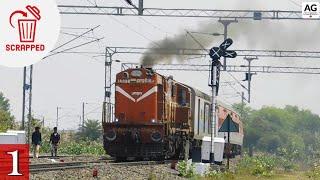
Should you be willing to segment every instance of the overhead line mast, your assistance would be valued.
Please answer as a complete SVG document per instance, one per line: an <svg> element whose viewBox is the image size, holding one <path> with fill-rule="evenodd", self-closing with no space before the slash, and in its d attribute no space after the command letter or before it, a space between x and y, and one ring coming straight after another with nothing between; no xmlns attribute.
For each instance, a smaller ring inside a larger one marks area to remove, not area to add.
<svg viewBox="0 0 320 180"><path fill-rule="evenodd" d="M200 56L207 56L207 51L208 53L209 49L204 50L202 49L180 48L173 49L157 48L134 47L116 47L108 46L110 47L106 47L108 52L108 53L115 54L147 54L152 51L146 51L151 49L156 50L158 54L165 54L182 55L186 55L193 56L191 55ZM238 56L246 57L250 56L261 57L285 57L290 58L288 57L297 58L320 58L320 51L296 51L274 50L234 50L237 52Z"/></svg>
<svg viewBox="0 0 320 180"><path fill-rule="evenodd" d="M250 19L257 20L307 20L302 18L301 11L293 11L271 10L236 10L202 9L192 9L158 8L144 8L142 3L138 8L132 7L125 7L117 6L119 7L99 6L92 6L70 5L58 5L61 14L69 14L98 15L103 15L126 16L139 16L162 17L171 17L194 18L222 18L250 20ZM312 19L315 20L320 20L318 19Z"/></svg>
<svg viewBox="0 0 320 180"><path fill-rule="evenodd" d="M22 122L21 129L27 131L27 141L29 145L30 143L31 126L32 116L32 88L33 80L32 82L33 70L33 65L26 67L24 67L23 76L23 99L22 118ZM27 125L26 127L26 122L28 122Z"/></svg>
<svg viewBox="0 0 320 180"><path fill-rule="evenodd" d="M266 73L297 74L319 74L320 76L320 67L308 67L288 66L251 66L251 68L250 72L253 73ZM154 70L179 71L190 71L207 72L209 71L210 65L206 65L202 64L203 65L195 64L158 64L153 67ZM226 71L231 72L244 73L248 72L249 65L229 65L226 67ZM135 63L122 63L122 70L128 69L129 68L133 68L140 65L141 64Z"/></svg>

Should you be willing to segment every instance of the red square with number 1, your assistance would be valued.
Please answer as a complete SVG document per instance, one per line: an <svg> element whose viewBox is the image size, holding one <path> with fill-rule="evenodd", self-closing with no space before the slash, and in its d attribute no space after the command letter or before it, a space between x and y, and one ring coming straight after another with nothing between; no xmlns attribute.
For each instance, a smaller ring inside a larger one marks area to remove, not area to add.
<svg viewBox="0 0 320 180"><path fill-rule="evenodd" d="M28 180L29 178L29 145L23 145L19 144L11 145L1 145L0 143L0 179L3 180Z"/></svg>

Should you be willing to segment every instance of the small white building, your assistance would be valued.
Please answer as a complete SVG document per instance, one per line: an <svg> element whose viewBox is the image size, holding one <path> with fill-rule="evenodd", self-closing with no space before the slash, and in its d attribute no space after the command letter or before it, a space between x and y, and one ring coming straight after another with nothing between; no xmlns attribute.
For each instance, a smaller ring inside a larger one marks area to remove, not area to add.
<svg viewBox="0 0 320 180"><path fill-rule="evenodd" d="M13 133L18 135L18 140L17 144L26 144L26 132L24 131L8 130L7 133Z"/></svg>
<svg viewBox="0 0 320 180"><path fill-rule="evenodd" d="M214 138L214 161L217 162L222 162L223 160L224 146L225 142L224 138L221 138L218 137ZM211 160L210 159L211 145L211 137L205 136L204 136L202 140L201 155L201 159L207 161Z"/></svg>
<svg viewBox="0 0 320 180"><path fill-rule="evenodd" d="M13 130L9 130L5 133L0 133L0 144L25 144L26 142L26 138L25 131L17 131Z"/></svg>

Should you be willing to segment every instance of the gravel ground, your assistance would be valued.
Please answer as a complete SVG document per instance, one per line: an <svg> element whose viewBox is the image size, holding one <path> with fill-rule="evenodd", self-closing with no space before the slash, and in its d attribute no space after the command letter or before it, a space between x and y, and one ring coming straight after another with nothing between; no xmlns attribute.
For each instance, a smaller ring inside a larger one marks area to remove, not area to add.
<svg viewBox="0 0 320 180"><path fill-rule="evenodd" d="M104 164L100 166L95 166L98 170L98 178L93 178L93 171L94 167L83 169L69 170L59 171L43 172L30 175L30 179L35 180L39 180L46 179L50 180L83 179L88 180L92 179L111 180L120 180L124 179L128 180L153 179L165 180L184 179L177 175L177 171L170 169L170 164L154 165L127 166L114 165L110 164Z"/></svg>
<svg viewBox="0 0 320 180"><path fill-rule="evenodd" d="M184 179L178 176L178 172L170 168L171 164L151 165L147 165L127 166L110 164L104 163L93 165L88 168L70 170L52 171L30 174L30 179L35 180L66 180L81 179L88 180L92 179L111 180L138 180L142 179L163 180L167 180ZM76 156L72 157L64 157L56 158L53 160L49 158L30 159L31 164L46 163L64 162L87 161L92 161L99 160L101 157L85 156ZM239 157L231 160L230 167L232 169L234 169L234 164L240 159ZM98 178L93 178L93 170L96 168L98 171Z"/></svg>

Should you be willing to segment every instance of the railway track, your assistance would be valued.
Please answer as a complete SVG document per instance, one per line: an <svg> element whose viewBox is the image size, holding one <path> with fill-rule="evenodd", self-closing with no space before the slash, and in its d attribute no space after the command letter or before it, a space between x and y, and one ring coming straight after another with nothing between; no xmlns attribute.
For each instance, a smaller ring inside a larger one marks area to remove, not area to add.
<svg viewBox="0 0 320 180"><path fill-rule="evenodd" d="M171 160L159 161L143 161L123 162L116 162L112 160L100 160L98 161L84 161L74 162L54 163L49 163L31 164L30 167L30 171L31 173L35 173L51 171L57 171L75 169L89 168L99 166L103 166L107 164L115 166L136 166L153 165L164 164L173 162Z"/></svg>
<svg viewBox="0 0 320 180"><path fill-rule="evenodd" d="M34 164L30 164L29 168L31 173L39 172L54 171L65 170L72 169L76 169L87 168L95 166L103 165L103 161L80 161L78 162L72 162L54 163L46 163Z"/></svg>
<svg viewBox="0 0 320 180"><path fill-rule="evenodd" d="M70 158L75 157L73 158L82 157L89 157L91 156L81 155L65 155L55 156L47 155L43 155L38 157L39 159L46 158L54 159L65 158ZM33 158L32 154L31 156L30 154L29 158Z"/></svg>

